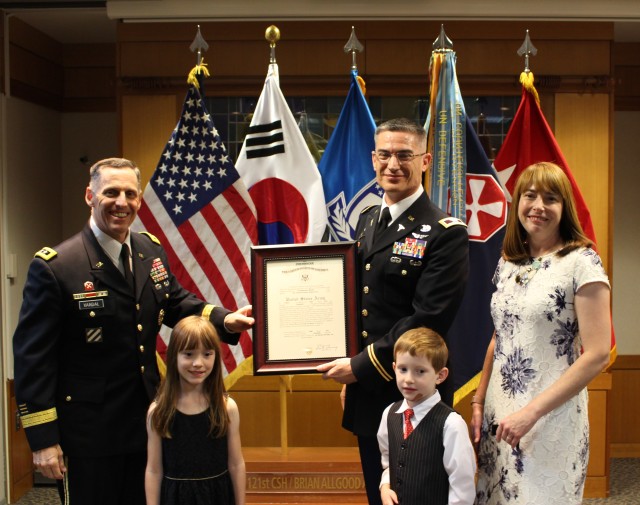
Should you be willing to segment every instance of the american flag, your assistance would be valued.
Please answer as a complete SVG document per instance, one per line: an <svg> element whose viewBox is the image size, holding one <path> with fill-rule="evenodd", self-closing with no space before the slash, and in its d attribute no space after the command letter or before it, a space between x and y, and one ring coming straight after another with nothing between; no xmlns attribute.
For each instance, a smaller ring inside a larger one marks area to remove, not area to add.
<svg viewBox="0 0 640 505"><path fill-rule="evenodd" d="M172 133L158 164L143 194L143 202L133 229L145 229L159 238L168 256L172 271L182 286L204 300L234 310L247 304L251 298L250 261L250 247L257 242L257 223L254 205L208 113L198 90L192 85L185 99L180 120ZM223 343L223 363L226 375L232 374L244 360L252 354L252 343L249 334L242 333L239 345L230 347ZM158 350L161 354L165 350L169 332L164 327L158 340Z"/></svg>

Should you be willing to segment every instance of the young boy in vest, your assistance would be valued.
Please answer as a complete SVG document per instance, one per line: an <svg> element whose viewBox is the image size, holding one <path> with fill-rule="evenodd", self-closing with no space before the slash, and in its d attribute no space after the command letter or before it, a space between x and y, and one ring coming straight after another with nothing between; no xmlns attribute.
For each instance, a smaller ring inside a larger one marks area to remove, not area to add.
<svg viewBox="0 0 640 505"><path fill-rule="evenodd" d="M460 415L442 402L436 387L448 377L448 370L445 366L448 358L448 350L442 337L434 331L426 328L417 328L405 332L396 342L394 348L394 365L397 386L405 399L391 405L384 411L377 436L381 451L383 472L380 487L381 496L383 505L455 505L472 505L475 498L475 480L476 462L466 423Z"/></svg>

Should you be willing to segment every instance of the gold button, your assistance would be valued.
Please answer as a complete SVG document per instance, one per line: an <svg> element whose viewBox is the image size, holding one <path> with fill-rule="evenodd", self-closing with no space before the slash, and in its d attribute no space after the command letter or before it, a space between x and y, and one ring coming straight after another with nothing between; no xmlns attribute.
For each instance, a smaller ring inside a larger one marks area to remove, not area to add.
<svg viewBox="0 0 640 505"><path fill-rule="evenodd" d="M370 287L366 286L363 288L363 292L366 294L370 293L369 292L369 288Z"/></svg>
<svg viewBox="0 0 640 505"><path fill-rule="evenodd" d="M138 331L140 331L141 332L143 328L144 327L140 324L138 324L137 327Z"/></svg>
<svg viewBox="0 0 640 505"><path fill-rule="evenodd" d="M136 305L136 310L139 311L140 309L140 305L138 302Z"/></svg>
<svg viewBox="0 0 640 505"><path fill-rule="evenodd" d="M368 311L367 309L363 309L362 312L362 316L367 317L368 315Z"/></svg>
<svg viewBox="0 0 640 505"><path fill-rule="evenodd" d="M70 396L66 396L65 400L68 402L70 402L72 399L72 397Z"/></svg>
<svg viewBox="0 0 640 505"><path fill-rule="evenodd" d="M365 270L368 271L371 269L371 264L367 263L365 266Z"/></svg>
<svg viewBox="0 0 640 505"><path fill-rule="evenodd" d="M405 276L407 275L407 271L406 270L402 270L401 275Z"/></svg>
<svg viewBox="0 0 640 505"><path fill-rule="evenodd" d="M167 292L165 295L165 298L169 299L167 298L169 298L169 294Z"/></svg>
<svg viewBox="0 0 640 505"><path fill-rule="evenodd" d="M91 316L89 317L95 317L95 313L94 311L90 311L89 315Z"/></svg>
<svg viewBox="0 0 640 505"><path fill-rule="evenodd" d="M140 352L143 353L144 351L144 347L145 346L141 345L139 347Z"/></svg>
<svg viewBox="0 0 640 505"><path fill-rule="evenodd" d="M363 338L367 338L368 336L368 332L366 331L362 331L362 336Z"/></svg>
<svg viewBox="0 0 640 505"><path fill-rule="evenodd" d="M143 366L140 367L141 373L144 373L145 369L145 367Z"/></svg>

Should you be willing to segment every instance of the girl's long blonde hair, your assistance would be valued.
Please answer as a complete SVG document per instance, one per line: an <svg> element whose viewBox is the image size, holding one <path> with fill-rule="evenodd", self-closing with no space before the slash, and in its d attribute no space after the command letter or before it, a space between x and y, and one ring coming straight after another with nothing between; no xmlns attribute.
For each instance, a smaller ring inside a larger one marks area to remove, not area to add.
<svg viewBox="0 0 640 505"><path fill-rule="evenodd" d="M210 422L209 436L220 437L227 433L229 422L226 406L226 395L222 373L220 340L214 327L208 320L198 316L188 316L178 322L172 331L166 357L167 369L165 378L161 382L156 398L156 407L152 412L150 421L155 431L162 437L171 438L170 427L176 412L176 407L181 385L177 364L177 360L179 353L185 350L194 350L201 346L205 349L212 349L215 353L213 369L203 384L203 394L208 402L208 414Z"/></svg>

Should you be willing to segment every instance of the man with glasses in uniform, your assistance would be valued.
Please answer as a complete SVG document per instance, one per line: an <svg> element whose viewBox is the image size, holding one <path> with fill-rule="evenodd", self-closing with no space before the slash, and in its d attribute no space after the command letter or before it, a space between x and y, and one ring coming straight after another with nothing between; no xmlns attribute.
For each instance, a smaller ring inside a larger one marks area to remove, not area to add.
<svg viewBox="0 0 640 505"><path fill-rule="evenodd" d="M387 121L376 128L372 160L378 184L384 191L382 205L364 209L355 228L358 251L361 351L352 358L342 358L317 367L324 377L344 384L341 394L344 410L342 426L357 435L369 504L381 504L379 488L382 469L376 435L383 410L390 404L402 398L395 384L393 368L393 347L400 335L413 328L426 327L433 329L445 338L463 298L468 275L468 234L463 221L449 216L430 201L423 187L423 177L431 162L431 155L426 152L427 138L423 127L408 119L401 118ZM443 402L453 405L453 383L449 379L439 388Z"/></svg>

